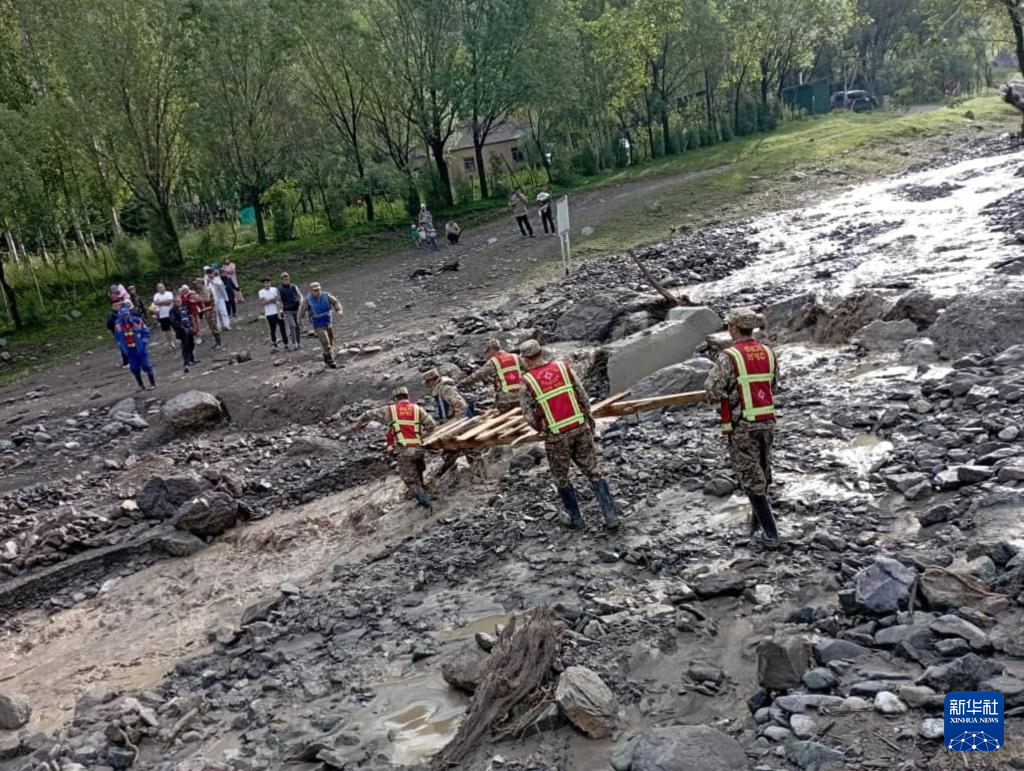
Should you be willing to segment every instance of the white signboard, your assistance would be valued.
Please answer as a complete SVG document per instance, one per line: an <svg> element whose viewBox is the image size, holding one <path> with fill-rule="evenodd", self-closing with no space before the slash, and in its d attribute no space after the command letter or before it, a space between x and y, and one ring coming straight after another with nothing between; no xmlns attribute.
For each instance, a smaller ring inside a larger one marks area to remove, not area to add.
<svg viewBox="0 0 1024 771"><path fill-rule="evenodd" d="M570 228L569 221L569 212L568 197L564 196L557 200L556 210L557 234L562 235L568 234Z"/></svg>

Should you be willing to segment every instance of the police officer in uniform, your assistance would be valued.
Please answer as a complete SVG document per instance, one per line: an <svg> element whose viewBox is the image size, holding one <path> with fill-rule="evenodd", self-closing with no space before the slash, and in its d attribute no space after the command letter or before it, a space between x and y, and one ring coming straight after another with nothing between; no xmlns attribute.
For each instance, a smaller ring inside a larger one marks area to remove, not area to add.
<svg viewBox="0 0 1024 771"><path fill-rule="evenodd" d="M606 529L616 529L619 525L616 507L607 483L602 474L595 450L593 429L594 423L587 394L567 362L547 359L537 340L527 340L519 347L524 366L523 385L519 392L520 405L525 419L536 430L544 434L547 459L562 503L568 515L570 527L578 528L584 525L575 491L569 479L570 466L574 463L591 483L600 506Z"/></svg>
<svg viewBox="0 0 1024 771"><path fill-rule="evenodd" d="M779 549L780 541L774 516L767 495L772 479L771 456L775 427L774 387L779 376L776 354L766 345L754 339L753 332L765 323L763 317L751 308L737 308L727 316L727 325L733 344L720 353L704 385L708 400L719 408L722 428L727 438L730 461L740 486L750 499L752 514L750 521L754 544L771 549Z"/></svg>
<svg viewBox="0 0 1024 771"><path fill-rule="evenodd" d="M501 413L507 412L519 406L519 393L522 383L522 362L519 355L503 351L497 339L492 339L487 342L485 350L487 360L482 366L458 382L457 387L463 388L477 382L488 380L492 382L495 394L495 408Z"/></svg>
<svg viewBox="0 0 1024 771"><path fill-rule="evenodd" d="M436 422L424 409L410 400L408 388L401 386L392 391L393 403L384 407L371 409L365 412L350 427L352 431L361 431L370 421L376 421L388 426L388 445L393 448L398 474L420 506L431 508L431 499L425 488L424 475L426 464L423 442L425 436L437 427Z"/></svg>

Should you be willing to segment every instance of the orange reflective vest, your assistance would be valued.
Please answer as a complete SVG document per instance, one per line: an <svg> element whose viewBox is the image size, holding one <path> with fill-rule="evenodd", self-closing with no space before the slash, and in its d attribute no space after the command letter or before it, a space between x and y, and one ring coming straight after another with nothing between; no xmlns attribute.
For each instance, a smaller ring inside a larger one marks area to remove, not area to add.
<svg viewBox="0 0 1024 771"><path fill-rule="evenodd" d="M389 426L389 440L392 436L400 447L417 447L422 445L421 422L421 407L409 401L401 401L388 406Z"/></svg>
<svg viewBox="0 0 1024 771"><path fill-rule="evenodd" d="M520 357L513 353L499 352L489 360L494 364L497 375L497 387L503 393L516 393L520 390L522 381L522 366Z"/></svg>
<svg viewBox="0 0 1024 771"><path fill-rule="evenodd" d="M571 377L565 364L559 361L553 361L527 371L522 378L536 400L543 414L547 431L552 434L560 434L586 423L586 416L578 402Z"/></svg>
<svg viewBox="0 0 1024 771"><path fill-rule="evenodd" d="M749 422L775 420L775 413L772 386L776 372L776 360L774 352L767 346L754 340L743 340L724 350L731 360L739 394L739 415L733 415L728 397L721 400L720 418L723 432L730 432L736 420L744 420Z"/></svg>

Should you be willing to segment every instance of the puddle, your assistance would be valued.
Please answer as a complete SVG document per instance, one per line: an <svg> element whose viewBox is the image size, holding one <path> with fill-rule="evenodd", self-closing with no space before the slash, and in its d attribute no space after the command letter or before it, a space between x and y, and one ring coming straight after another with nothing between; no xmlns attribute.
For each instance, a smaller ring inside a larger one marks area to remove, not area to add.
<svg viewBox="0 0 1024 771"><path fill-rule="evenodd" d="M445 683L438 673L402 677L398 682L385 683L376 687L377 697L368 707L378 716L371 728L371 732L389 736L391 749L391 762L398 765L412 765L423 762L446 745L454 735L464 717L468 700Z"/></svg>
<svg viewBox="0 0 1024 771"><path fill-rule="evenodd" d="M456 640L474 636L478 632L494 635L496 626L506 626L512 618L512 614L506 613L493 613L476 618L464 625L435 633L434 638L441 640Z"/></svg>
<svg viewBox="0 0 1024 771"><path fill-rule="evenodd" d="M856 471L859 476L865 476L881 467L894 448L893 444L889 441L870 433L862 433L855 436L849 443L829 450L826 454L833 457L842 464Z"/></svg>

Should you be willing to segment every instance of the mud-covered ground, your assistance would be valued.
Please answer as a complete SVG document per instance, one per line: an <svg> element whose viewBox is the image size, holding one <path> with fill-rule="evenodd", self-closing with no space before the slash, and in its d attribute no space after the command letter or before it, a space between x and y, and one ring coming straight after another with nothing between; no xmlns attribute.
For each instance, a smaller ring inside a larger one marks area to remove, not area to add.
<svg viewBox="0 0 1024 771"><path fill-rule="evenodd" d="M409 325L407 335L363 327L341 373L320 372L304 352L223 365L222 375L260 368L261 389L221 390L234 421L186 436L161 423L158 396L136 401L137 415L114 412L107 394L73 405L44 391L17 412L9 405L0 522L0 720L6 695L22 694L33 712L30 725L0 734L0 768L385 768L423 764L453 737L470 701L441 675L487 663L489 636L515 616L550 606L565 626L554 674L533 698L535 713L509 716L525 735L499 741L488 734L458 767L470 769L960 768L1024 768L1024 611L1024 449L1024 350L1017 344L1024 303L1016 228L1024 153L995 139L902 179L872 183L810 207L679 234L645 254L644 261L666 286L718 312L749 301L764 309L783 370L773 496L786 545L777 555L748 548L745 498L735 490L711 412L690 408L601 423L601 457L625 517L619 533L603 532L589 488L578 482L589 525L583 532L564 530L539 448L489 454L489 480L482 485L465 469L436 483L436 507L425 517L406 500L383 458L379 434L349 434L347 425L373 397L435 365L468 372L488 335L513 343L536 333L576 360L598 397L604 384L602 346L663 319L668 305L621 255L598 261L505 302L499 297ZM1006 747L966 759L941 744L942 696L949 690L1003 692L1008 714ZM578 664L597 674L615 698L607 738L587 739L551 702L558 671ZM197 493L225 500L239 524L207 542L167 524L183 498ZM696 753L677 725L709 726ZM427 278L423 292L443 293L448 272ZM656 766L653 736L673 759Z"/></svg>

